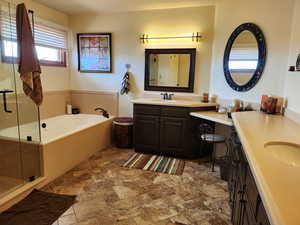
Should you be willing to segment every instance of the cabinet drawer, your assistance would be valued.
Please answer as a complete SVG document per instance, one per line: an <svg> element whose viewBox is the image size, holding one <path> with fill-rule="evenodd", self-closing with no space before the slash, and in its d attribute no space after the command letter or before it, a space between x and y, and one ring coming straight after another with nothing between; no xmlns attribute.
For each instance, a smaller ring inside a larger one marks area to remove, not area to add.
<svg viewBox="0 0 300 225"><path fill-rule="evenodd" d="M148 105L143 105L135 104L134 107L134 114L152 115L160 115L161 108L160 106Z"/></svg>
<svg viewBox="0 0 300 225"><path fill-rule="evenodd" d="M161 114L162 116L171 117L188 117L189 115L189 110L187 108L181 107L162 107L161 110Z"/></svg>

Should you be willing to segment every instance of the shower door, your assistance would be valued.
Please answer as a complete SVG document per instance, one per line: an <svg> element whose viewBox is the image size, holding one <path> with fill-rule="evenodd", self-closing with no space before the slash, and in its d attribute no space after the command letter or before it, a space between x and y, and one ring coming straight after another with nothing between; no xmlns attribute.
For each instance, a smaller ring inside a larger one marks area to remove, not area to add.
<svg viewBox="0 0 300 225"><path fill-rule="evenodd" d="M40 141L39 118L39 108L22 92L22 85L17 68L17 50L16 33L15 6L1 1L0 0L1 12L0 22L1 26L0 33L1 37L0 42L1 53L0 62L0 198L6 194L22 186L28 182L35 180L40 176L40 156L39 147Z"/></svg>

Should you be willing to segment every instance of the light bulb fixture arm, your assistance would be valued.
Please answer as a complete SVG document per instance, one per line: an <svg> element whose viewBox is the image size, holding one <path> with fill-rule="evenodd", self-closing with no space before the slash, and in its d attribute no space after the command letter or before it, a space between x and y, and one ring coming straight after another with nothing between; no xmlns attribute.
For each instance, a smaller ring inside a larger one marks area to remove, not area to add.
<svg viewBox="0 0 300 225"><path fill-rule="evenodd" d="M150 38L148 34L143 34L140 36L140 40L142 44L145 44L149 42L149 40L158 40L175 39L191 39L191 41L196 42L200 42L200 41L202 37L200 33L201 32L193 32L193 34L192 35L182 36L151 36Z"/></svg>

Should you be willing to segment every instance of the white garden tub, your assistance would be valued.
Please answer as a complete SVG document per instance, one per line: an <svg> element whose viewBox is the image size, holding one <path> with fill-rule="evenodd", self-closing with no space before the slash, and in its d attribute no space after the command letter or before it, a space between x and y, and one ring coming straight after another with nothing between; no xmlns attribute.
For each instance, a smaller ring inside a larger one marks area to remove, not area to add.
<svg viewBox="0 0 300 225"><path fill-rule="evenodd" d="M108 119L99 115L79 114L77 115L64 115L43 120L41 123L46 123L46 128L41 128L41 141L42 163L43 173L46 178L46 183L48 183L60 176L80 163L88 158L96 152L102 150L111 146L111 136L113 116Z"/></svg>
<svg viewBox="0 0 300 225"><path fill-rule="evenodd" d="M96 152L111 146L111 137L112 121L114 117L106 118L100 115L82 114L76 115L63 115L43 120L40 122L46 124L46 128L41 128L41 140L39 146L41 161L41 173L46 179L45 185L46 184L52 181L88 158ZM15 137L16 135L16 127L0 130L0 138L18 141L19 139ZM22 137L30 136L32 129L37 129L37 123L28 123L20 126L20 129ZM32 144L36 145L40 142L34 137L32 137L33 141ZM20 141L29 144L23 137Z"/></svg>

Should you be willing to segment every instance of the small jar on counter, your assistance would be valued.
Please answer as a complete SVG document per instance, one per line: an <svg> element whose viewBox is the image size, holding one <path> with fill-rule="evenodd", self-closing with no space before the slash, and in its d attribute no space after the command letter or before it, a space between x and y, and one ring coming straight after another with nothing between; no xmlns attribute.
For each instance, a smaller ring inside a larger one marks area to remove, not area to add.
<svg viewBox="0 0 300 225"><path fill-rule="evenodd" d="M209 94L207 93L203 93L202 102L207 103L209 102Z"/></svg>
<svg viewBox="0 0 300 225"><path fill-rule="evenodd" d="M210 99L211 103L217 103L217 96L216 95L212 95Z"/></svg>

